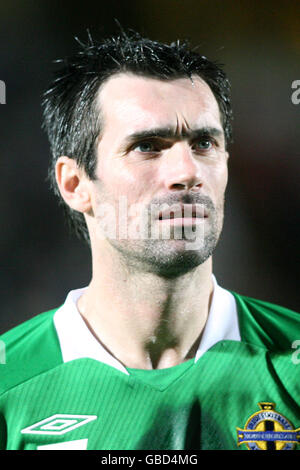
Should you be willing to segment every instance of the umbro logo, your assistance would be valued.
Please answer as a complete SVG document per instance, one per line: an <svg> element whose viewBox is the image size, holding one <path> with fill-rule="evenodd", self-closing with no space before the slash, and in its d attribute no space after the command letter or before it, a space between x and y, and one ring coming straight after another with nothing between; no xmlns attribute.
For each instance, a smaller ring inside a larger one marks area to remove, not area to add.
<svg viewBox="0 0 300 470"><path fill-rule="evenodd" d="M97 416L93 415L82 415L60 414L55 414L47 418L21 430L21 434L32 434L55 435L62 435L69 432L90 422L97 419Z"/></svg>

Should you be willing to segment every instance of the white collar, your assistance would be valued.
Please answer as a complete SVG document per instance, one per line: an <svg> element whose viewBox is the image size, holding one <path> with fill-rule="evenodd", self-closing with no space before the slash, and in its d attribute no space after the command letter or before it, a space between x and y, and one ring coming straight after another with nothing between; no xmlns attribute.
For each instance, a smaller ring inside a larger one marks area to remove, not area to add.
<svg viewBox="0 0 300 470"><path fill-rule="evenodd" d="M79 298L87 288L83 288L70 291L63 305L54 313L54 323L59 340L64 363L77 359L84 358L91 358L113 367L129 375L127 369L102 346L89 329L79 312L76 305ZM233 340L240 341L240 336L237 310L235 300L232 294L218 285L214 276L212 276L214 285L213 295L209 314L195 358L195 362L211 347L218 342L224 340Z"/></svg>

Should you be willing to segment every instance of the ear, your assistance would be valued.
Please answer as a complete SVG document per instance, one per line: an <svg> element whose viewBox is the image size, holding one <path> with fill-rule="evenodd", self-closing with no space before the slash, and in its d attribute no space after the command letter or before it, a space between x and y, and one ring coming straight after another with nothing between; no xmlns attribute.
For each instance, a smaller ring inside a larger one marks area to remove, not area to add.
<svg viewBox="0 0 300 470"><path fill-rule="evenodd" d="M62 156L57 159L55 170L57 183L62 197L66 203L73 209L83 213L89 212L91 209L91 199L89 189L88 178L83 170L79 168L75 160L66 156Z"/></svg>

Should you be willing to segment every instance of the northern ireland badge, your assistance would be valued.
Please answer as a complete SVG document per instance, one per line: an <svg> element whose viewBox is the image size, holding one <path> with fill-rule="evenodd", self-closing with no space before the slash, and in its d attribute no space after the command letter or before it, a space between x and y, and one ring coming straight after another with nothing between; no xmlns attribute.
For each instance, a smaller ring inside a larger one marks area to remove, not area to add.
<svg viewBox="0 0 300 470"><path fill-rule="evenodd" d="M260 410L252 414L247 421L243 430L237 427L237 445L246 444L249 450L293 450L296 445L300 443L300 428L295 429L287 418L275 410L275 403L265 402L258 403Z"/></svg>

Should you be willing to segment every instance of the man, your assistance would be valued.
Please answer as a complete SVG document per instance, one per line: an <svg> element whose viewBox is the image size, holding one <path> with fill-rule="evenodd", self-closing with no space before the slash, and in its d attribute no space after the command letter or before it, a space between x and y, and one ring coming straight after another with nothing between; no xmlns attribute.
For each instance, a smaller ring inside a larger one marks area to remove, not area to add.
<svg viewBox="0 0 300 470"><path fill-rule="evenodd" d="M299 315L282 307L239 295L221 288L212 274L212 255L222 230L225 187L227 183L228 144L231 138L231 112L228 81L223 71L214 63L178 42L167 45L124 33L98 43L90 42L64 64L44 96L44 125L49 137L53 158L49 174L52 186L62 202L73 227L90 245L92 256L92 278L88 287L70 292L63 306L35 317L4 335L2 340L6 346L6 364L1 366L1 446L8 449L222 449L290 450L299 447L300 407L299 368L292 359L292 344L299 328Z"/></svg>

